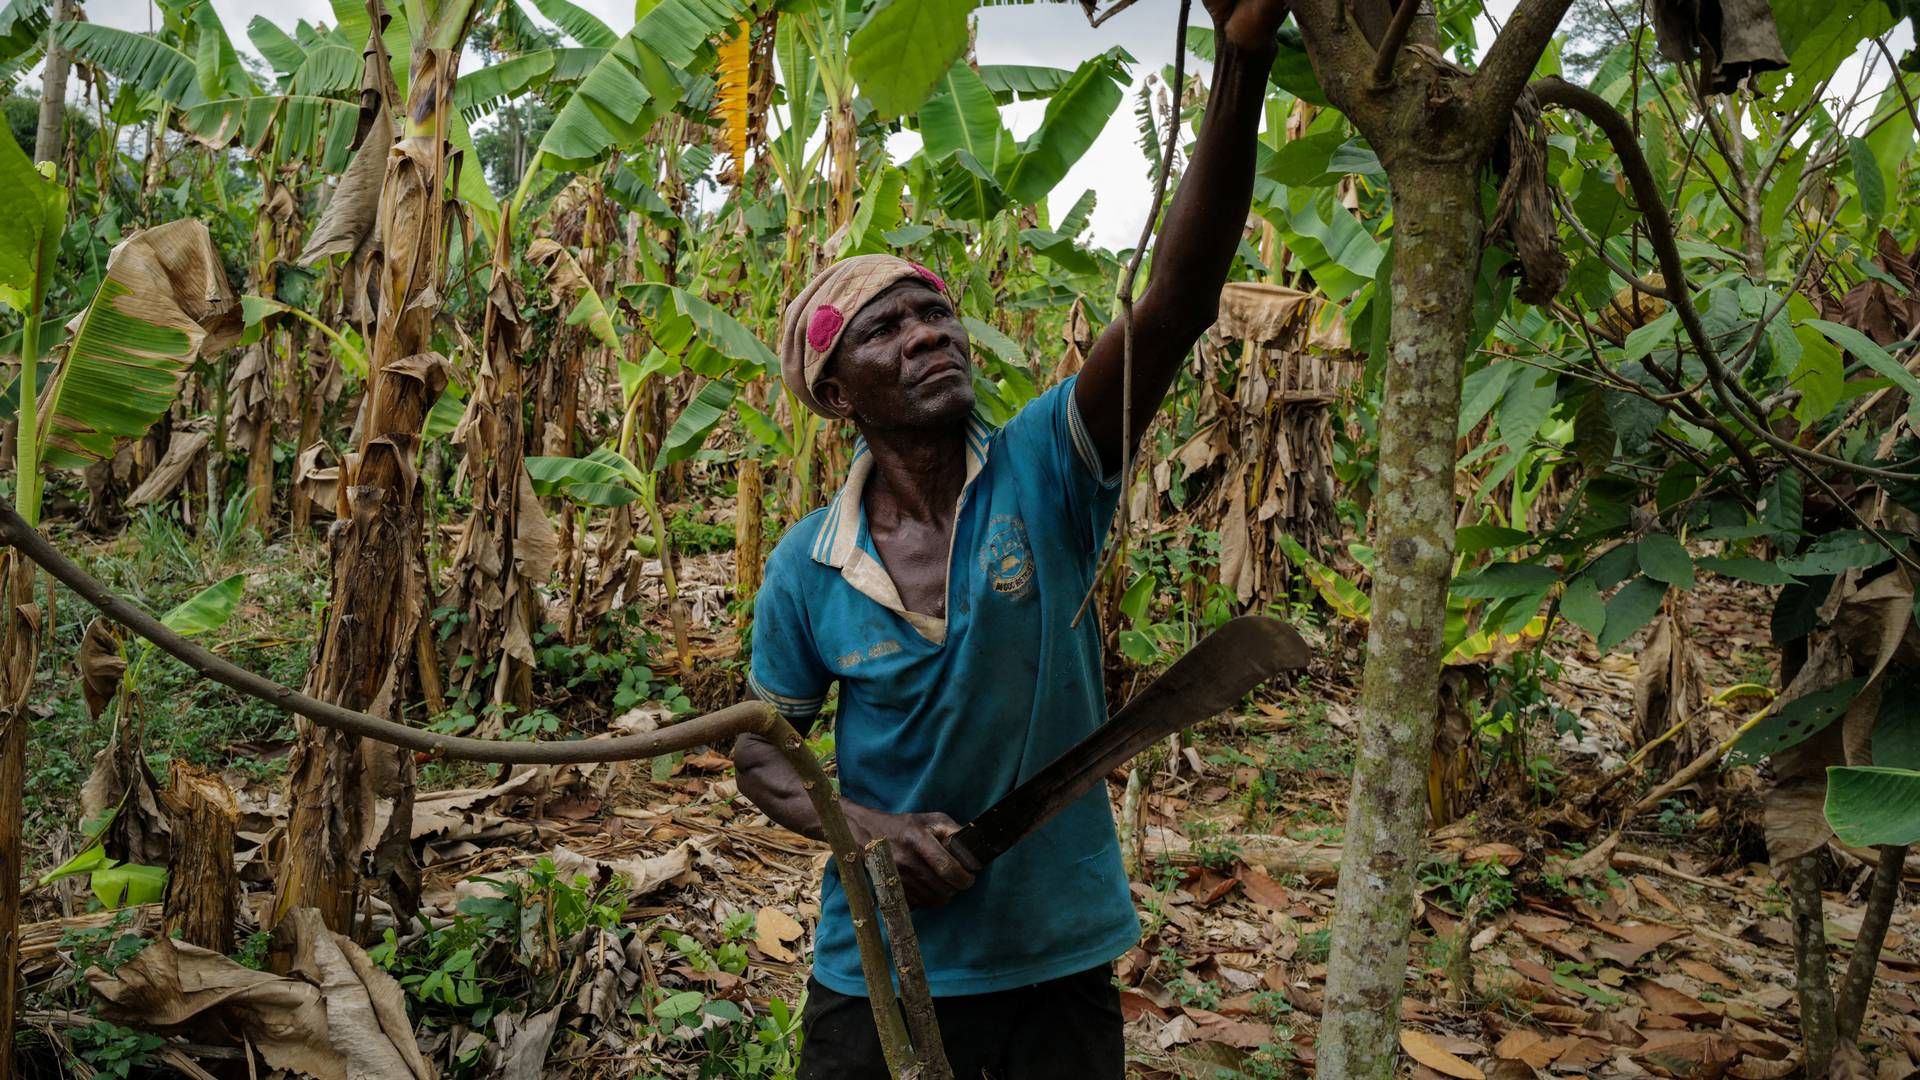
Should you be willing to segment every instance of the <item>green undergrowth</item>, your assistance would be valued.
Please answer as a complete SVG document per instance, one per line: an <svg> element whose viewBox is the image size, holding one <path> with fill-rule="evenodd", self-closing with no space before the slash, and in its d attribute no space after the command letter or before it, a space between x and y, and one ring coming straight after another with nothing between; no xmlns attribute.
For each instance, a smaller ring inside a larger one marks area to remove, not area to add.
<svg viewBox="0 0 1920 1080"><path fill-rule="evenodd" d="M1316 791L1343 787L1354 766L1352 739L1329 721L1329 703L1304 681L1297 687L1282 694L1273 706L1283 714L1279 730L1261 730L1259 718L1230 718L1205 726L1197 736L1202 760L1228 783L1230 794L1226 805L1246 816L1246 831L1280 834L1303 840L1338 843L1341 833L1330 805L1313 797Z"/></svg>
<svg viewBox="0 0 1920 1080"><path fill-rule="evenodd" d="M327 588L324 553L318 542L281 537L265 540L227 513L196 534L171 515L151 510L133 515L121 536L101 544L76 535L55 538L92 575L149 611L162 614L229 576L242 575L245 588L230 620L200 637L198 642L234 663L286 685L301 686L308 668L314 618ZM284 768L274 744L292 737L288 716L276 708L194 674L188 667L156 651L134 674L127 718L141 728L150 766L159 774L175 756L205 767L236 767L266 779ZM94 756L109 743L122 706L116 700L97 719L89 716L77 668L79 645L95 611L75 594L56 585L29 706L32 726L28 752L27 811L37 828L49 828L66 813L91 769ZM123 632L123 649L137 656L137 640Z"/></svg>
<svg viewBox="0 0 1920 1080"><path fill-rule="evenodd" d="M692 1076L757 1080L791 1080L797 1065L800 1005L775 996L760 1000L712 989L717 980L746 973L753 916L738 911L716 927L689 929L660 918L637 924L625 921L626 884L617 878L598 887L585 875L565 875L543 856L523 875L473 878L491 893L462 898L452 919L389 932L368 954L406 990L408 1010L424 1038L435 1032L464 1033L447 1076L491 1076L503 1049L488 1042L497 1016L516 1015L521 1021L578 999L574 976L589 943L597 943L620 965L634 946L663 954L648 969L683 968L692 974L665 983L650 976L630 994L622 993L607 1021L635 1044L651 1047L639 1078ZM585 1037L563 1026L548 1052L549 1060L586 1049Z"/></svg>

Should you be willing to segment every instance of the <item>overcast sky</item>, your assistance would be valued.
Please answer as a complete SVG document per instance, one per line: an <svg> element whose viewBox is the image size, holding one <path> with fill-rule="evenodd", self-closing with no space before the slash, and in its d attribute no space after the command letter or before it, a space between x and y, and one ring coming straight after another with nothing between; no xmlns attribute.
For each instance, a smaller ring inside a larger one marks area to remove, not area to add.
<svg viewBox="0 0 1920 1080"><path fill-rule="evenodd" d="M1130 247L1137 237L1151 192L1148 168L1136 142L1133 102L1140 83L1172 62L1176 7L1172 0L1144 0L1092 30L1077 4L984 7L978 14L977 57L982 64L1028 64L1067 68L1118 44L1135 56L1134 83L1095 144L1067 175L1050 200L1059 213L1089 187L1099 196L1092 222L1094 242L1110 248ZM244 29L256 14L289 28L302 17L311 22L334 22L328 0L212 0L239 49L253 51ZM84 0L90 20L129 29L145 30L152 24L148 0ZM632 0L575 0L621 33L633 23ZM1003 112L1014 136L1023 138L1036 127L1045 109L1044 101L1011 104ZM1483 44L1494 36L1492 23L1505 19L1517 0L1487 0L1490 22L1479 36ZM1902 22L1889 41L1898 55L1911 40L1909 24ZM898 158L912 151L918 138L908 133L889 144ZM1189 56L1189 70L1210 75L1209 66ZM1833 85L1851 88L1854 76L1844 69ZM1194 4L1195 23L1205 25L1204 9Z"/></svg>

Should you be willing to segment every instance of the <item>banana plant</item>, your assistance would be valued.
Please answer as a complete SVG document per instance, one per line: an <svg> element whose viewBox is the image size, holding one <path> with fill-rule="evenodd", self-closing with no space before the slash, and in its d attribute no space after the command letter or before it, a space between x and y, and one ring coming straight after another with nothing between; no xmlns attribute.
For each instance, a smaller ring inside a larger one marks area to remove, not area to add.
<svg viewBox="0 0 1920 1080"><path fill-rule="evenodd" d="M78 468L111 457L118 442L143 436L170 408L194 360L204 351L221 348L238 336L239 314L218 253L204 224L187 218L135 234L115 248L93 302L73 321L65 358L44 391L36 393L34 364L23 364L19 391L20 411L18 501L24 517L38 521L42 467ZM26 161L25 153L9 138L0 141L0 178L11 191L24 194L25 212L0 218L0 299L24 316L22 355L39 355L45 295L64 218L64 189Z"/></svg>
<svg viewBox="0 0 1920 1080"><path fill-rule="evenodd" d="M0 9L0 93L11 92L15 79L33 67L44 52L47 31L52 21L49 0L8 0Z"/></svg>

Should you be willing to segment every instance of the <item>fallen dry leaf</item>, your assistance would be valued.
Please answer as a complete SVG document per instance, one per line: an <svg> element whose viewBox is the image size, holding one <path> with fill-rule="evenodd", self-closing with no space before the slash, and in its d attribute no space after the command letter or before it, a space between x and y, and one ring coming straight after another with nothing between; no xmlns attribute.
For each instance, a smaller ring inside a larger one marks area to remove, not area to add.
<svg viewBox="0 0 1920 1080"><path fill-rule="evenodd" d="M732 767L733 763L730 758L715 751L710 750L685 757L682 762L686 768L707 772L722 772Z"/></svg>
<svg viewBox="0 0 1920 1080"><path fill-rule="evenodd" d="M1773 1061L1751 1056L1742 1059L1729 1070L1728 1075L1739 1080L1780 1080L1799 1072L1799 1062L1792 1060Z"/></svg>
<svg viewBox="0 0 1920 1080"><path fill-rule="evenodd" d="M1646 1042L1630 1053L1634 1060L1672 1076L1691 1076L1710 1073L1726 1067L1739 1055L1734 1042L1714 1033L1683 1031L1655 1031L1646 1033Z"/></svg>
<svg viewBox="0 0 1920 1080"><path fill-rule="evenodd" d="M781 963L792 963L798 958L784 943L798 940L804 932L803 927L795 920L776 908L762 907L755 917L756 945L763 954Z"/></svg>
<svg viewBox="0 0 1920 1080"><path fill-rule="evenodd" d="M1690 930L1657 924L1622 924L1600 920L1593 920L1596 928L1623 941L1652 948L1690 934Z"/></svg>
<svg viewBox="0 0 1920 1080"><path fill-rule="evenodd" d="M1648 879L1642 876L1636 876L1631 881L1633 888L1644 898L1676 916L1682 914L1681 909Z"/></svg>
<svg viewBox="0 0 1920 1080"><path fill-rule="evenodd" d="M1271 1025L1230 1019L1208 1010L1189 1007L1181 1011L1195 1022L1195 1038L1219 1042L1242 1049L1253 1049L1273 1040L1273 1029Z"/></svg>
<svg viewBox="0 0 1920 1080"><path fill-rule="evenodd" d="M1545 1069L1573 1042L1573 1038L1561 1036L1550 1037L1528 1029L1515 1029L1502 1038L1493 1051L1496 1058L1519 1061L1535 1069Z"/></svg>
<svg viewBox="0 0 1920 1080"><path fill-rule="evenodd" d="M1720 1010L1683 992L1650 980L1641 980L1634 988L1652 1011L1692 1022L1705 1023L1716 1023L1721 1015Z"/></svg>
<svg viewBox="0 0 1920 1080"><path fill-rule="evenodd" d="M1416 1029L1402 1028L1399 1036L1402 1049L1417 1062L1444 1075L1465 1080L1485 1080L1485 1072L1445 1049L1432 1036Z"/></svg>
<svg viewBox="0 0 1920 1080"><path fill-rule="evenodd" d="M425 1080L435 1074L420 1054L406 1016L404 992L393 978L375 966L349 938L328 932L314 909L298 908L282 924L280 936L295 957L291 974L285 976L248 969L225 955L162 937L110 973L96 967L87 972L88 985L110 1003L104 1015L153 1028L183 1028L210 1021L244 1033L269 1065L328 1080L387 1078Z"/></svg>
<svg viewBox="0 0 1920 1080"><path fill-rule="evenodd" d="M1463 863L1470 866L1488 862L1496 862L1505 867L1512 868L1524 859L1523 851L1514 845L1501 842L1488 842L1469 848L1462 856Z"/></svg>
<svg viewBox="0 0 1920 1080"><path fill-rule="evenodd" d="M1152 1016L1158 1020L1167 1020L1169 1012L1139 990L1127 989L1120 992L1119 999L1123 1022L1128 1023L1134 1022L1142 1016Z"/></svg>
<svg viewBox="0 0 1920 1080"><path fill-rule="evenodd" d="M1243 864L1236 875L1243 892L1249 900L1277 911L1284 911L1292 905L1293 897L1289 890L1276 882L1263 871Z"/></svg>

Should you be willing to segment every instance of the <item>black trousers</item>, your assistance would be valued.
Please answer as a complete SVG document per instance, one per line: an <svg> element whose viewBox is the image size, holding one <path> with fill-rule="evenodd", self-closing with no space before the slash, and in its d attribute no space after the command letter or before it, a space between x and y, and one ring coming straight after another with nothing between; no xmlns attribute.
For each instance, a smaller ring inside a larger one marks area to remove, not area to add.
<svg viewBox="0 0 1920 1080"><path fill-rule="evenodd" d="M1109 965L1042 983L989 994L936 998L934 1003L946 1054L958 1080L1119 1080L1124 1074L1123 1020ZM867 997L842 995L810 979L802 1020L804 1036L797 1080L887 1080L888 1074Z"/></svg>

